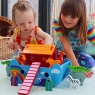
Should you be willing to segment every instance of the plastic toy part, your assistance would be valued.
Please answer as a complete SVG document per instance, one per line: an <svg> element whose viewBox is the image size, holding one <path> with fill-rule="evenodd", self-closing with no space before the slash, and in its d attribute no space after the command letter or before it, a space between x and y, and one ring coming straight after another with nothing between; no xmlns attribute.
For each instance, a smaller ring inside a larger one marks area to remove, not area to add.
<svg viewBox="0 0 95 95"><path fill-rule="evenodd" d="M25 54L24 56L22 53L22 56L21 54L19 58L15 58L18 62L19 64L24 65L26 60Z"/></svg>
<svg viewBox="0 0 95 95"><path fill-rule="evenodd" d="M47 67L47 65L45 61L43 61L43 57L46 59L50 57L51 58L54 60L56 60L57 56L56 52L56 48L55 45L43 45L31 44L27 44L22 53L26 56L26 65L31 65L32 62L41 62L41 66L43 67ZM49 67L49 66L48 65L48 67Z"/></svg>
<svg viewBox="0 0 95 95"><path fill-rule="evenodd" d="M12 59L19 58L22 53L21 49L19 49L15 51L12 55Z"/></svg>
<svg viewBox="0 0 95 95"><path fill-rule="evenodd" d="M18 78L16 72L13 72L11 78L11 86L18 86Z"/></svg>
<svg viewBox="0 0 95 95"><path fill-rule="evenodd" d="M19 49L15 51L12 55L12 59L16 59L17 60L19 64L24 65L26 60L26 58L24 54L23 56L21 49Z"/></svg>
<svg viewBox="0 0 95 95"><path fill-rule="evenodd" d="M74 66L71 65L67 67L72 70L74 72L82 72L80 73L86 72L90 72L90 68L86 68L82 66Z"/></svg>
<svg viewBox="0 0 95 95"><path fill-rule="evenodd" d="M65 79L70 71L70 68L69 70L68 65L71 65L71 61L67 59L63 60L65 53L63 52L62 51L58 57L57 55L56 46L54 45L43 45L39 44L41 45L35 44L27 44L23 51L21 52L23 53L18 53L20 52L19 50L15 53L13 58L10 62L9 67L10 65L10 69L12 73L11 81L11 85L16 86L18 85L18 83L22 84L19 91L18 90L18 94L23 95L28 95L31 89L33 84L36 85L43 86L47 87L45 89L48 91L52 91L52 88L59 84L64 79ZM24 55L26 56L21 56ZM52 68L49 68L50 67Z"/></svg>
<svg viewBox="0 0 95 95"><path fill-rule="evenodd" d="M26 77L24 81L21 86L20 90L19 90L18 94L23 95L28 95L31 89L37 74L41 64L41 62L33 62L35 63L31 63L33 64L31 65Z"/></svg>
<svg viewBox="0 0 95 95"><path fill-rule="evenodd" d="M71 75L73 79L79 79L80 81L80 86L83 86L83 83L85 79L85 77L84 73L82 73L76 72L76 73L72 71L68 74Z"/></svg>
<svg viewBox="0 0 95 95"><path fill-rule="evenodd" d="M45 90L48 91L52 91L53 89L53 82L49 76L46 80L45 85Z"/></svg>
<svg viewBox="0 0 95 95"><path fill-rule="evenodd" d="M50 69L54 64L61 64L61 61L59 60L53 60L52 58L48 58L46 61L46 63L49 63L50 67L49 65Z"/></svg>
<svg viewBox="0 0 95 95"><path fill-rule="evenodd" d="M4 65L6 64L7 65L6 68L7 76L9 77L11 74L10 68L9 63L10 65L10 60L6 61L2 61L1 64Z"/></svg>
<svg viewBox="0 0 95 95"><path fill-rule="evenodd" d="M71 75L68 75L66 78L66 79L68 82L70 87L75 88L79 88L80 84L80 81L77 79L73 79Z"/></svg>

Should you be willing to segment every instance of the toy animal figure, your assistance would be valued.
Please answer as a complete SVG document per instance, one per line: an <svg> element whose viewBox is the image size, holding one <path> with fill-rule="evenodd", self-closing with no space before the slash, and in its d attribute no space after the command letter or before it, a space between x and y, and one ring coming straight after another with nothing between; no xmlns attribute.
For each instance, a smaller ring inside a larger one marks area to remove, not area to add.
<svg viewBox="0 0 95 95"><path fill-rule="evenodd" d="M25 54L24 56L22 53L22 56L21 54L19 58L15 58L18 62L19 64L24 65L26 60Z"/></svg>
<svg viewBox="0 0 95 95"><path fill-rule="evenodd" d="M21 49L17 49L19 50L15 50L17 51L12 54L12 59L19 58L22 53Z"/></svg>
<svg viewBox="0 0 95 95"><path fill-rule="evenodd" d="M53 85L53 83L50 77L48 78L47 79L45 83L45 90L48 91L52 91Z"/></svg>
<svg viewBox="0 0 95 95"><path fill-rule="evenodd" d="M0 63L4 65L6 64L7 65L6 68L7 76L9 77L11 74L10 65L9 67L10 61L5 61Z"/></svg>
<svg viewBox="0 0 95 95"><path fill-rule="evenodd" d="M55 64L61 64L61 61L59 60L53 60L52 58L48 58L46 61L46 63L49 63L51 65L49 66L50 68Z"/></svg>
<svg viewBox="0 0 95 95"><path fill-rule="evenodd" d="M75 88L79 88L80 82L78 79L73 79L71 75L68 75L66 78L66 79L68 82L70 86L70 87Z"/></svg>
<svg viewBox="0 0 95 95"><path fill-rule="evenodd" d="M69 70L70 69L74 72L82 72L80 73L86 72L90 72L90 68L86 68L82 66L76 66L68 65Z"/></svg>
<svg viewBox="0 0 95 95"><path fill-rule="evenodd" d="M24 64L26 60L26 58L24 54L23 56L21 49L19 49L14 53L12 55L12 59L16 59L17 60L19 64L24 65Z"/></svg>
<svg viewBox="0 0 95 95"><path fill-rule="evenodd" d="M64 59L63 61L65 53L61 51L60 50L59 57L56 59L61 61L61 65L64 61Z"/></svg>
<svg viewBox="0 0 95 95"><path fill-rule="evenodd" d="M80 86L83 86L83 83L85 79L85 77L84 73L76 72L76 73L72 71L68 74L70 75L74 78L72 79L79 79L80 81Z"/></svg>

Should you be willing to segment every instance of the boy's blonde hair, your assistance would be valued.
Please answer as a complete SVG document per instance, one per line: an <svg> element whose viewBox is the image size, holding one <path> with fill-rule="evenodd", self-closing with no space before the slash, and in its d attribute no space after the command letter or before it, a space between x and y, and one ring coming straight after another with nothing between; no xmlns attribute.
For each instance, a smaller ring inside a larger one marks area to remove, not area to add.
<svg viewBox="0 0 95 95"><path fill-rule="evenodd" d="M68 35L68 29L66 29L62 22L61 18L61 14L66 15L71 15L73 17L79 17L79 20L76 27L77 27L78 31L78 37L83 45L85 45L87 40L87 24L86 9L86 4L84 0L65 0L62 5L61 8L60 14L59 17L59 23L62 29L63 29L63 33L66 35Z"/></svg>
<svg viewBox="0 0 95 95"><path fill-rule="evenodd" d="M15 26L16 26L15 15L15 11L17 10L22 11L26 11L31 8L33 12L34 16L34 20L36 20L37 15L35 10L32 4L28 1L22 1L18 0L18 2L14 4L13 8L12 9L12 21L13 21Z"/></svg>

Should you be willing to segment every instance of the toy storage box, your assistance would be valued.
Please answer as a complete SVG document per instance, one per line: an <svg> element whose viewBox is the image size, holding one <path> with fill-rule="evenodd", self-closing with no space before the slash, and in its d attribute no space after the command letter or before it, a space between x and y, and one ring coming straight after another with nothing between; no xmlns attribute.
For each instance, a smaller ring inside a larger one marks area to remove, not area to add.
<svg viewBox="0 0 95 95"><path fill-rule="evenodd" d="M0 37L0 60L3 59L7 59L11 58L11 56L13 52L12 50L7 48L7 43L10 37Z"/></svg>

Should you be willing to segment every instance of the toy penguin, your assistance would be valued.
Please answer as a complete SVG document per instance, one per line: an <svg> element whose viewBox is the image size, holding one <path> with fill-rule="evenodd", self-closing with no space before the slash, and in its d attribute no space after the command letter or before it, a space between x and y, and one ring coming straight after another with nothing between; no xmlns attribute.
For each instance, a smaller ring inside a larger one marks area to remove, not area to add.
<svg viewBox="0 0 95 95"><path fill-rule="evenodd" d="M48 77L45 83L45 90L48 91L52 91L53 85L53 83L50 77Z"/></svg>

